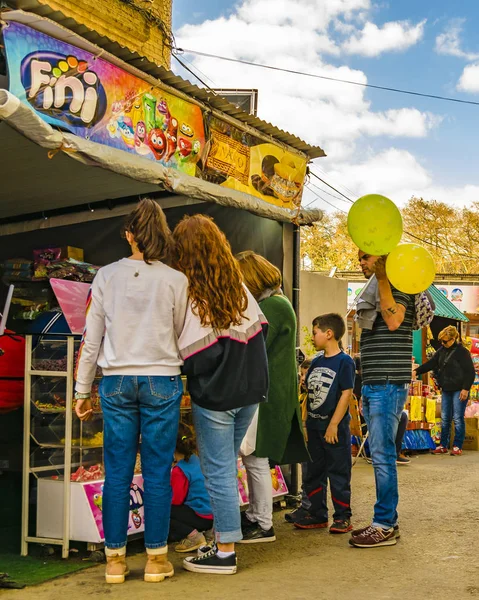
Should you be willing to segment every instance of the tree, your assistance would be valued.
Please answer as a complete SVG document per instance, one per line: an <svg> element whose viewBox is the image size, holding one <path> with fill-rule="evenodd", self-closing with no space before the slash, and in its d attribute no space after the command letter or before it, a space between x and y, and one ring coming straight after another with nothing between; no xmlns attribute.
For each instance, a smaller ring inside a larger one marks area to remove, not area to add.
<svg viewBox="0 0 479 600"><path fill-rule="evenodd" d="M458 274L479 273L479 202L475 202L470 207L462 209L435 200L427 201L422 198L412 197L401 211L403 217L404 233L402 241L419 243L430 251L436 263L437 272ZM301 254L303 269L328 271L335 266L340 270L357 270L357 249L349 236L347 229L347 215L341 212L325 215L323 221L307 228L302 227Z"/></svg>

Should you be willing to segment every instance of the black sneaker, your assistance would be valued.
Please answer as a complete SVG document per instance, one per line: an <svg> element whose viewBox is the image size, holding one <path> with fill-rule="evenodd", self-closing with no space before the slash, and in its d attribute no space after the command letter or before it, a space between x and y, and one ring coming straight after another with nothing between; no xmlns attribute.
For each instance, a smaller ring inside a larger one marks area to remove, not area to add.
<svg viewBox="0 0 479 600"><path fill-rule="evenodd" d="M207 552L195 557L187 557L183 562L183 567L187 570L192 572L212 574L227 575L235 574L237 571L237 567L236 554L234 553L225 558L220 558L217 553L218 551L215 545Z"/></svg>
<svg viewBox="0 0 479 600"><path fill-rule="evenodd" d="M293 522L294 526L299 529L320 529L328 527L328 520L320 520L316 517L312 515L308 512L307 514L300 519Z"/></svg>
<svg viewBox="0 0 479 600"><path fill-rule="evenodd" d="M252 521L247 517L246 512L242 512L241 515L241 527L243 535L244 537L249 531L254 530L258 527L257 523Z"/></svg>
<svg viewBox="0 0 479 600"><path fill-rule="evenodd" d="M276 540L275 532L273 526L269 531L264 530L258 525L253 529L249 529L248 531L243 533L243 539L237 543L243 544L264 543L277 541Z"/></svg>
<svg viewBox="0 0 479 600"><path fill-rule="evenodd" d="M308 510L301 506L296 509L295 510L285 514L284 517L286 521L290 523L294 523L297 520L302 518L308 514L309 514Z"/></svg>
<svg viewBox="0 0 479 600"><path fill-rule="evenodd" d="M336 518L328 531L332 534L340 534L347 533L353 530L353 528L349 519L341 520L336 520Z"/></svg>

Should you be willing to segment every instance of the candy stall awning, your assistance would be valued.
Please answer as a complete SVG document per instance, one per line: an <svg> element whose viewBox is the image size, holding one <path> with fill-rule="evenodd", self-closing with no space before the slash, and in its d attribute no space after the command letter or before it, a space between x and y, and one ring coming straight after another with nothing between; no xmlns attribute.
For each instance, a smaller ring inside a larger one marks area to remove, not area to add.
<svg viewBox="0 0 479 600"><path fill-rule="evenodd" d="M0 156L1 174L0 197L0 219L43 211L92 203L100 200L145 194L164 190L198 201L205 201L249 211L259 216L278 221L289 222L296 220L300 224L309 224L322 218L321 210L302 210L298 212L272 205L250 195L195 178L126 152L99 144L53 128L39 117L35 112L6 90L0 89Z"/></svg>

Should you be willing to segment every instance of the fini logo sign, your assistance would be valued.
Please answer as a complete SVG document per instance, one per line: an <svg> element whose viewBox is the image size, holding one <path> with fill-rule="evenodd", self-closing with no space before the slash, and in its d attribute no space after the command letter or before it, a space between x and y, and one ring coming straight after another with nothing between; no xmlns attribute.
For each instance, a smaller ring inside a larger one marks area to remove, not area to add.
<svg viewBox="0 0 479 600"><path fill-rule="evenodd" d="M107 99L105 90L98 75L89 65L87 61L79 59L72 54L68 55L50 51L36 51L27 55L21 62L20 69L21 82L25 90L27 100L34 109L49 116L66 122L76 127L91 127L102 120L105 114L107 106Z"/></svg>

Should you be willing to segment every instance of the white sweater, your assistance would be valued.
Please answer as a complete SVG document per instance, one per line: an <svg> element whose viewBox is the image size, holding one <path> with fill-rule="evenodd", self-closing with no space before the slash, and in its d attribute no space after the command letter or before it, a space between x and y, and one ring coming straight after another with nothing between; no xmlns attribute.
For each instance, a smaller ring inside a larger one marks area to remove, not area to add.
<svg viewBox="0 0 479 600"><path fill-rule="evenodd" d="M93 282L87 309L86 326L77 366L76 381L76 392L89 393L98 364L102 369L103 375L158 376L172 376L180 374L180 368L183 363L179 353L178 340L183 328L188 301L187 292L188 282L185 275L159 262L148 265L143 261L125 258L100 269Z"/></svg>

